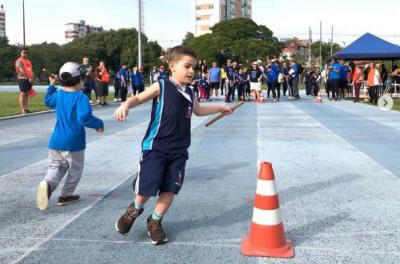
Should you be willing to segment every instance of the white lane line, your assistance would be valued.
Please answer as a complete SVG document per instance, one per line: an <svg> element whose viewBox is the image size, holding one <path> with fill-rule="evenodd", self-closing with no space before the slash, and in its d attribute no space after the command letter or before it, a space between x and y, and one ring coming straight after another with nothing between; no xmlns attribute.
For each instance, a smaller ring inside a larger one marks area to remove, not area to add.
<svg viewBox="0 0 400 264"><path fill-rule="evenodd" d="M28 256L34 251L38 250L41 246L45 244L51 240L60 232L69 225L76 220L85 213L91 209L97 204L101 201L105 199L116 189L132 177L132 175L130 175L124 179L108 191L105 195L98 198L70 219L48 236L42 241L38 243L33 246L27 251L17 259L10 263L14 264L18 263L24 259ZM199 120L196 124L192 125L191 130L193 130L202 123L205 119L206 118L199 118ZM148 122L144 122L142 123L146 123Z"/></svg>
<svg viewBox="0 0 400 264"><path fill-rule="evenodd" d="M314 250L321 252L334 252L339 253L359 254L382 255L391 255L400 256L400 252L396 251L369 250L351 250L344 248L315 247L305 246L297 246L296 249L301 251L305 251ZM68 242L77 242L105 244L120 244L143 245L152 245L152 243L150 242L139 241L139 242L124 240L107 240L85 239L63 238L55 238L51 241ZM170 242L166 245L175 246L193 246L216 247L240 247L240 244L235 244L223 243L219 242L225 240L215 240L216 244L212 239L211 241L197 242L186 241L176 242ZM266 263L266 260L271 260L270 258L260 257L258 259L258 263ZM27 240L45 240L48 238L34 238L28 237ZM9 237L0 237L0 239L16 239ZM236 241L240 239L235 239ZM346 254L339 254L344 255Z"/></svg>
<svg viewBox="0 0 400 264"><path fill-rule="evenodd" d="M373 112L369 112L365 113L360 110L362 109L358 109L361 111L357 111L356 109L352 108L344 108L339 106L341 105L332 104L333 107L343 111L357 116L367 120L372 121L377 123L391 128L400 131L400 129L398 120L382 120L379 118L383 118L383 115L386 115L394 119L396 118L395 115L399 115L396 117L400 119L400 112L395 111L393 110L388 113L380 110L376 107L373 107L376 112L382 115L374 115L374 113Z"/></svg>
<svg viewBox="0 0 400 264"><path fill-rule="evenodd" d="M82 210L67 221L47 237L42 241L38 243L33 246L16 260L12 262L12 264L17 263L18 263L28 256L34 251L38 250L42 245L48 242L56 235L60 232L66 227L92 208L101 201L105 199L116 189L132 177L134 175L130 175L124 179L112 188L103 196L98 198Z"/></svg>
<svg viewBox="0 0 400 264"><path fill-rule="evenodd" d="M373 159L373 158L369 156L364 152L357 148L349 142L347 141L331 129L320 122L318 121L310 115L294 104L292 105L294 106L300 110L304 115L308 117L312 120L331 133L338 139L346 145L350 147L351 149L355 150L363 156L368 160L372 161L373 163L374 164L379 167L385 172L394 177L394 179L398 179L398 176L391 172L391 171L384 167Z"/></svg>

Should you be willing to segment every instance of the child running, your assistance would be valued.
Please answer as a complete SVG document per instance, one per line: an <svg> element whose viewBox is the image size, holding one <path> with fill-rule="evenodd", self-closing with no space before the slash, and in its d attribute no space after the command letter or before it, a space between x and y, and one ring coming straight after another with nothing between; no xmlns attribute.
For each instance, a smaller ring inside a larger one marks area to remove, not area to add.
<svg viewBox="0 0 400 264"><path fill-rule="evenodd" d="M161 222L168 209L171 205L175 195L181 190L185 174L185 167L188 156L188 151L191 141L191 117L193 112L198 116L204 116L220 112L227 115L232 113L231 107L222 105L208 106L206 107L199 105L195 99L192 89L188 86L192 81L197 58L196 54L192 49L181 46L176 46L170 52L168 57L169 67L173 76L168 80L162 80L152 85L144 92L130 98L114 112L116 119L121 122L125 121L130 109L153 99L150 123L142 143L142 152L139 164L139 170L133 185L136 196L133 202L126 210L115 224L116 230L122 234L128 234L136 218L142 214L144 205L151 196L158 196L154 210L147 220L148 234L154 246L169 241L162 227Z"/></svg>
<svg viewBox="0 0 400 264"><path fill-rule="evenodd" d="M103 121L92 115L92 110L87 96L81 92L86 71L83 67L76 63L68 62L61 67L59 74L60 84L66 88L58 91L54 84L56 79L51 76L49 77L50 83L44 100L47 107L55 109L57 121L49 145L49 166L47 174L44 179L39 184L37 192L37 205L40 210L47 209L50 196L54 192L64 176L68 171L68 174L58 200L58 205L65 205L79 201L80 197L73 194L81 178L84 165L84 157L86 145L85 136L85 127L94 128L98 132L104 132L104 126Z"/></svg>

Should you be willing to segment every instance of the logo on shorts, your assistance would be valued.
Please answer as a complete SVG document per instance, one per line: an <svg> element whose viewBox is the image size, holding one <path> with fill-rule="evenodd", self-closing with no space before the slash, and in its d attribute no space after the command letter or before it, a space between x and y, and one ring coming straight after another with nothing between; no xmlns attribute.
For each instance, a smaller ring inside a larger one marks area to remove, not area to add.
<svg viewBox="0 0 400 264"><path fill-rule="evenodd" d="M181 170L180 169L176 178L175 185L179 186L180 187L181 187L183 179L183 174Z"/></svg>

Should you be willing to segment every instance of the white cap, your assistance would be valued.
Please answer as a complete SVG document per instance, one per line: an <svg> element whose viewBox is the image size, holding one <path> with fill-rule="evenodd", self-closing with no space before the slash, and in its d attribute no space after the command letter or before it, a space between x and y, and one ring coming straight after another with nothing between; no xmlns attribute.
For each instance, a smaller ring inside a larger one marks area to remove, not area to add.
<svg viewBox="0 0 400 264"><path fill-rule="evenodd" d="M64 73L68 73L71 77L71 79L74 78L78 77L85 74L86 73L86 69L77 63L73 62L66 62L61 68L59 72L60 81L61 80L66 80L65 79L65 78L63 79L62 76Z"/></svg>

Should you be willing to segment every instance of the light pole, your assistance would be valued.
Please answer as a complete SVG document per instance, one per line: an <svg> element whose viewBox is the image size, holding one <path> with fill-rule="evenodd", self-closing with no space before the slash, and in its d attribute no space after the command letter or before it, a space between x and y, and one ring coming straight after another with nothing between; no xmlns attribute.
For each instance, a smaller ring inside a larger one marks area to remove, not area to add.
<svg viewBox="0 0 400 264"><path fill-rule="evenodd" d="M139 68L142 67L142 42L141 38L142 30L142 0L138 0L138 20L138 66Z"/></svg>
<svg viewBox="0 0 400 264"><path fill-rule="evenodd" d="M24 0L22 0L23 17L23 46L27 45L26 44L25 39L25 11L24 4Z"/></svg>

